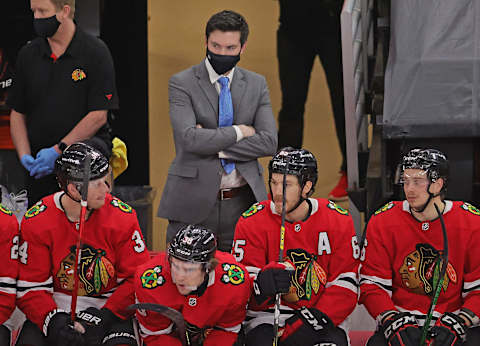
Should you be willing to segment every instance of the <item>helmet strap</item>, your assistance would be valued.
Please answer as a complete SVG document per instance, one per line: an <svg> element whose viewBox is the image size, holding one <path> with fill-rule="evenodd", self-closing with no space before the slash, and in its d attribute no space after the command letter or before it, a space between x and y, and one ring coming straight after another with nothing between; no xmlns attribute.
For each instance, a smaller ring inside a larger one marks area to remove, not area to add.
<svg viewBox="0 0 480 346"><path fill-rule="evenodd" d="M415 209L410 207L412 210L418 213L423 213L430 202L433 198L439 196L441 192L436 194L430 192L430 187L432 182L429 179L429 183L427 187L427 192L429 195L429 196L425 204L419 209Z"/></svg>

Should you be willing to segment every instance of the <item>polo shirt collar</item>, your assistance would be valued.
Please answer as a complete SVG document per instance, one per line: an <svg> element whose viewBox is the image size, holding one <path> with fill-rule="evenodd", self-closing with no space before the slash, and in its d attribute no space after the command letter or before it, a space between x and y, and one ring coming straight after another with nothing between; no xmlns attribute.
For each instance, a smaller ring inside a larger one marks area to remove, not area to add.
<svg viewBox="0 0 480 346"><path fill-rule="evenodd" d="M81 48L82 34L83 34L76 24L75 26L75 31L73 36L63 55L78 56L81 52ZM40 38L41 42L41 53L46 56L50 57L52 53L52 51L47 39L45 38Z"/></svg>

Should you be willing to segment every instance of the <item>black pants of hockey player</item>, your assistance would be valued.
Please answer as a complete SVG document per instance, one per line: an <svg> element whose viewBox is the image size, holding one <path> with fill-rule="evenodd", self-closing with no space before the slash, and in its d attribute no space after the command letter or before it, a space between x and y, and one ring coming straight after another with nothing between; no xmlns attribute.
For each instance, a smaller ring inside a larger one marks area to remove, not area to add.
<svg viewBox="0 0 480 346"><path fill-rule="evenodd" d="M113 325L105 335L102 346L126 345L137 346L132 321L133 320L129 319ZM38 327L38 326L29 320L26 320L22 328L16 343L17 346L50 346L46 338ZM96 346L94 345L87 345L90 346Z"/></svg>
<svg viewBox="0 0 480 346"><path fill-rule="evenodd" d="M10 337L11 333L9 329L6 327L2 325L0 327L0 345L10 345Z"/></svg>
<svg viewBox="0 0 480 346"><path fill-rule="evenodd" d="M307 98L311 73L315 57L319 57L325 73L330 95L338 141L343 160L341 170L346 171L346 140L344 106L342 57L340 30L340 24L338 20L338 30L332 30L328 32L312 32L312 39L307 42L297 40L280 27L277 32L277 55L279 67L279 73L282 95L282 104L279 116L278 147L290 146L301 149L303 140L304 118L305 103Z"/></svg>
<svg viewBox="0 0 480 346"><path fill-rule="evenodd" d="M270 324L261 324L251 330L246 334L245 341L245 346L271 346L273 341L273 326ZM299 341L298 345L307 346L311 346L315 345L319 343L330 343L337 346L348 346L348 340L345 331L342 329L337 327L332 331L320 338L310 343L306 343L300 340ZM281 341L278 345L282 346Z"/></svg>
<svg viewBox="0 0 480 346"><path fill-rule="evenodd" d="M480 345L480 327L474 327L476 328L471 328L467 330L467 340L464 344L464 346L469 346ZM382 333L377 332L367 341L367 346L387 346L387 343ZM411 345L406 345L409 346Z"/></svg>

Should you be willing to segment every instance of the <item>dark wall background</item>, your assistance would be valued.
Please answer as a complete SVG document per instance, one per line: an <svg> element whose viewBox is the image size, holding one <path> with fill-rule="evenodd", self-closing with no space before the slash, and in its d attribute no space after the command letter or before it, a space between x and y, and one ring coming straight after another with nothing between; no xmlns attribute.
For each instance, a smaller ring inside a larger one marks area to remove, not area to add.
<svg viewBox="0 0 480 346"><path fill-rule="evenodd" d="M112 122L113 134L123 140L127 145L129 168L115 181L119 185L149 185L149 150L148 127L148 77L147 40L147 0L137 0L133 3L113 0L77 0L76 9L76 21L78 25L88 32L97 36L104 40L111 52L115 66L117 90L120 98L120 109L114 113L114 118ZM6 48L11 61L14 62L19 49L29 40L33 37L32 18L29 0L10 0L0 9L0 47Z"/></svg>
<svg viewBox="0 0 480 346"><path fill-rule="evenodd" d="M112 54L115 66L117 88L120 99L120 110L114 114L115 118L113 124L114 134L127 144L129 167L115 182L119 185L149 185L149 147L148 124L148 85L147 32L147 0L134 0L136 2L111 0L104 0L101 4L100 29L100 36L106 43Z"/></svg>

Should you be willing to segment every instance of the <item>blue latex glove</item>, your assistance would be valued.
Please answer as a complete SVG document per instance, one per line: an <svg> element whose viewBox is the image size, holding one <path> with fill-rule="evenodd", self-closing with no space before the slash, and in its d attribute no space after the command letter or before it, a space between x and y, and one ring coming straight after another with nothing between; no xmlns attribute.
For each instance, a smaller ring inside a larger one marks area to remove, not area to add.
<svg viewBox="0 0 480 346"><path fill-rule="evenodd" d="M35 161L33 157L32 156L28 154L24 154L21 158L20 160L25 169L29 172L30 172L33 166Z"/></svg>
<svg viewBox="0 0 480 346"><path fill-rule="evenodd" d="M52 173L53 173L54 169L55 161L58 158L59 154L53 146L48 148L41 149L37 154L34 165L30 172L30 175L37 179L41 178Z"/></svg>

